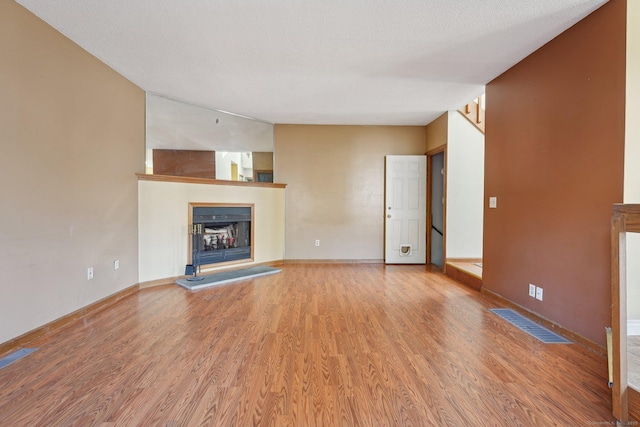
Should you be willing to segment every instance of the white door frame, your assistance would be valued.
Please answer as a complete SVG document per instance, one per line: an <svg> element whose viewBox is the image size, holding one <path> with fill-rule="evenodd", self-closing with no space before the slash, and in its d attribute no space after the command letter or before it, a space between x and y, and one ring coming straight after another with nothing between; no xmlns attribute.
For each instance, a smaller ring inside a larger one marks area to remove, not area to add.
<svg viewBox="0 0 640 427"><path fill-rule="evenodd" d="M426 264L427 242L426 222L427 210L426 202L427 196L426 186L427 182L427 157L423 155L387 155L385 159L385 264Z"/></svg>

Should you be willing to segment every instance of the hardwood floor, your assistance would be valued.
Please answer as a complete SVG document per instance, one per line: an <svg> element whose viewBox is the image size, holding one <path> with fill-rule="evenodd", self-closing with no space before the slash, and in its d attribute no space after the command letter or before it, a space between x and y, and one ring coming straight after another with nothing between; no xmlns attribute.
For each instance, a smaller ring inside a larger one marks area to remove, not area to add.
<svg viewBox="0 0 640 427"><path fill-rule="evenodd" d="M466 272L482 280L482 271L483 273L482 267L477 264L481 264L481 261L477 262L467 262L455 261L451 261L446 263L458 269Z"/></svg>
<svg viewBox="0 0 640 427"><path fill-rule="evenodd" d="M120 301L112 308L90 315L28 345L40 350L0 370L0 426L245 426L249 425L342 426L412 425L417 426L584 426L613 421L606 360L577 345L544 345L486 310L498 305L488 297L419 266L293 264L283 266L281 273L207 289L192 293L178 286L150 287Z"/></svg>
<svg viewBox="0 0 640 427"><path fill-rule="evenodd" d="M447 261L445 267L446 275L455 280L476 290L481 290L483 285L482 278L482 268L476 265L472 262L467 262Z"/></svg>

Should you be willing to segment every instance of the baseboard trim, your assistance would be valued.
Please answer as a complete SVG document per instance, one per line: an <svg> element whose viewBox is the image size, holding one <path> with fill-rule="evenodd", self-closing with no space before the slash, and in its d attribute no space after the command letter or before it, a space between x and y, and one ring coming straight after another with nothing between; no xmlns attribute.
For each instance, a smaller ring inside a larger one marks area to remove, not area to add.
<svg viewBox="0 0 640 427"><path fill-rule="evenodd" d="M384 259L285 259L283 264L384 264Z"/></svg>
<svg viewBox="0 0 640 427"><path fill-rule="evenodd" d="M141 282L139 285L140 289L143 289L155 287L167 285L174 284L176 280L182 279L188 277L183 275L179 276L172 277L153 280L149 281Z"/></svg>
<svg viewBox="0 0 640 427"><path fill-rule="evenodd" d="M282 260L277 260L273 261L240 265L235 265L229 268L209 269L203 270L201 274L205 275L208 274L212 274L217 272L230 271L259 266L265 266L276 267L284 265ZM143 289L167 285L173 285L177 280L189 277L185 275L165 278L142 282L139 285L140 289Z"/></svg>
<svg viewBox="0 0 640 427"><path fill-rule="evenodd" d="M135 293L139 291L139 285L136 284L115 293L55 320L48 323L10 340L0 344L0 355L23 347L28 343L47 334L59 329L84 316L98 312Z"/></svg>
<svg viewBox="0 0 640 427"><path fill-rule="evenodd" d="M483 283L482 278L481 278L474 274L465 270L459 268L453 264L447 263L445 265L444 272L447 276L471 288L479 291L482 289Z"/></svg>
<svg viewBox="0 0 640 427"><path fill-rule="evenodd" d="M570 330L523 307L488 289L483 287L480 292L485 295L500 302L503 305L514 310L558 334L586 348L602 357L607 358L607 351L606 346L602 346L581 335Z"/></svg>
<svg viewBox="0 0 640 427"><path fill-rule="evenodd" d="M631 335L636 336L640 335L640 320L636 319L631 319L633 320L628 320L627 325L627 335Z"/></svg>

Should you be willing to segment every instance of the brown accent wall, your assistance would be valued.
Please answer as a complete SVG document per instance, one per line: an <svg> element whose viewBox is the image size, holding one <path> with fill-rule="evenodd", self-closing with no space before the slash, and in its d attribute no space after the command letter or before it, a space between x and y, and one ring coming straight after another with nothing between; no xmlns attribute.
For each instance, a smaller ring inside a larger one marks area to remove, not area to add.
<svg viewBox="0 0 640 427"><path fill-rule="evenodd" d="M425 154L426 127L357 126L275 125L275 181L287 183L286 198L285 259L383 260L384 226L384 155ZM315 239L320 240L320 246L314 246Z"/></svg>
<svg viewBox="0 0 640 427"><path fill-rule="evenodd" d="M144 171L145 96L144 92L13 1L0 1L0 175L0 314L0 342L5 342L26 332L133 285L138 282L138 235L137 180L135 173ZM87 267L94 267L94 280L87 281ZM120 269L114 270L114 259L120 259Z"/></svg>
<svg viewBox="0 0 640 427"><path fill-rule="evenodd" d="M487 112L486 121L484 255L483 283L485 287L601 345L605 343L604 327L610 325L610 230L611 204L622 201L623 191L624 118L625 98L625 52L626 4L624 0L612 0L487 85ZM544 300L540 302L527 296L529 282L544 288ZM497 196L497 209L488 209L489 196Z"/></svg>
<svg viewBox="0 0 640 427"><path fill-rule="evenodd" d="M191 177L215 179L216 175L215 168L215 151L157 149L153 149L153 174L173 176L186 176Z"/></svg>

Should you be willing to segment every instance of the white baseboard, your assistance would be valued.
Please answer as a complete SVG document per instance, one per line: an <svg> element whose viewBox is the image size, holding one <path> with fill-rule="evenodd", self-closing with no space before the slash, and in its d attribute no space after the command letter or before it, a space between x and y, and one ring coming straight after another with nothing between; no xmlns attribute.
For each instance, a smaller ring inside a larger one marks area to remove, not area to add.
<svg viewBox="0 0 640 427"><path fill-rule="evenodd" d="M636 319L632 319L634 320L628 320L627 323L627 335L631 335L636 336L640 335L640 320Z"/></svg>

